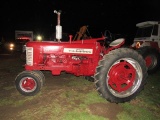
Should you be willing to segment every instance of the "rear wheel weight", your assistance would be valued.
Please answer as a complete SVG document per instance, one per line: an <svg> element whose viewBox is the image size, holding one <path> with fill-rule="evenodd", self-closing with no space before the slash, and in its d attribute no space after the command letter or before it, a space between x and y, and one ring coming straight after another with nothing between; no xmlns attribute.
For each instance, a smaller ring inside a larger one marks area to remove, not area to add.
<svg viewBox="0 0 160 120"><path fill-rule="evenodd" d="M19 92L20 93L23 95L28 96L36 95L40 90L42 86L41 79L39 75L32 71L24 71L20 73L19 73L16 78L15 81L16 88Z"/></svg>
<svg viewBox="0 0 160 120"><path fill-rule="evenodd" d="M120 48L109 52L113 54L108 54L104 56L104 62L99 63L98 69L96 69L95 78L95 84L98 91L104 98L111 102L120 103L129 101L134 98L135 98L138 93L143 89L145 82L146 84L147 71L144 60L143 59L141 55L140 55L135 51L131 49L127 48Z"/></svg>

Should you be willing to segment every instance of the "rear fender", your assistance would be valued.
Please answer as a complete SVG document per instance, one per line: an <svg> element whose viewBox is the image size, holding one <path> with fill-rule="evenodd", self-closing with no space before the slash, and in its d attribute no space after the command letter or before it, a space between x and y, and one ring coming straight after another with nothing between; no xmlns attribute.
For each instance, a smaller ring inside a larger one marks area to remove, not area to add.
<svg viewBox="0 0 160 120"><path fill-rule="evenodd" d="M113 41L109 44L109 48L106 50L105 54L106 54L110 51L114 49L120 48L125 42L125 39L124 38L121 38L117 39Z"/></svg>

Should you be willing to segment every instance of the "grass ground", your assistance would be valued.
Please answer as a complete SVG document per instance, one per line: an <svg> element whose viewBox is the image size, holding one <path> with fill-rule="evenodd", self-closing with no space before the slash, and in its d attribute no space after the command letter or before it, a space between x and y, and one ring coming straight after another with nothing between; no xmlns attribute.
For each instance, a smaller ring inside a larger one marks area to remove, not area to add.
<svg viewBox="0 0 160 120"><path fill-rule="evenodd" d="M29 97L23 96L17 92L16 88L15 90L14 80L16 76L19 72L23 71L23 62L19 61L19 59L15 58L7 58L5 59L1 59L0 64L0 119L3 120L159 120L160 118L160 71L152 75L149 75L148 79L148 83L145 85L145 89L137 96L138 97L130 102L120 104L116 104L107 102L106 100L99 96L95 88L94 83L90 82L86 80L82 77L76 77L70 74L63 73L59 76L52 76L50 72L43 72L46 78L46 85L42 88L41 92L34 96Z"/></svg>

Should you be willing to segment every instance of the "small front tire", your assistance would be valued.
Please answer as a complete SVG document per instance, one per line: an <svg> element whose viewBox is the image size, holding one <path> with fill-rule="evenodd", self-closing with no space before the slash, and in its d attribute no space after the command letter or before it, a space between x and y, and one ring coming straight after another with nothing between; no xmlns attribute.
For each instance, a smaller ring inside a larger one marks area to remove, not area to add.
<svg viewBox="0 0 160 120"><path fill-rule="evenodd" d="M38 70L34 70L35 73L36 71L37 75L38 73L41 78L42 87L45 83L45 77L43 73L41 72L43 71Z"/></svg>
<svg viewBox="0 0 160 120"><path fill-rule="evenodd" d="M40 75L33 71L24 71L20 73L19 73L16 78L15 81L16 88L19 92L20 93L23 95L27 96L31 96L35 95L41 90L42 84L42 79Z"/></svg>

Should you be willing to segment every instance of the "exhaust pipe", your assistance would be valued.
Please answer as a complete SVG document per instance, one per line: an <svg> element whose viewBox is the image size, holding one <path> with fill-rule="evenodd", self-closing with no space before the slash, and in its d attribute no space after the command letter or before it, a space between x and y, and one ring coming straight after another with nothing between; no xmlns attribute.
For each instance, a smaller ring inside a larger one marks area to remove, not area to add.
<svg viewBox="0 0 160 120"><path fill-rule="evenodd" d="M62 26L60 24L60 17L61 11L58 11L54 10L54 13L58 14L57 15L57 20L56 33L56 39L59 41L57 42L61 42L60 39L62 39Z"/></svg>

